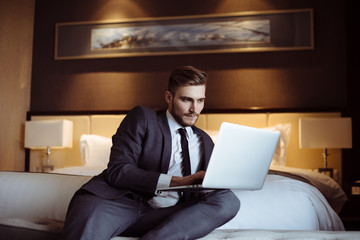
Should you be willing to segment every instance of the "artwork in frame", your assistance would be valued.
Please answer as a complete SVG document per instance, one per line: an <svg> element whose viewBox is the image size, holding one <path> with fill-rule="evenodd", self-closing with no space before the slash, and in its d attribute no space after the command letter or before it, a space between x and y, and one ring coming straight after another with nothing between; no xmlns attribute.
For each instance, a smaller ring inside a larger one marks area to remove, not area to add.
<svg viewBox="0 0 360 240"><path fill-rule="evenodd" d="M313 22L313 9L297 9L291 10L252 12L243 12L227 14L218 14L174 17L127 19L112 21L68 23L56 23L55 50L55 60L67 59L124 57L163 55L195 54L210 53L250 52L271 51L300 50L314 49Z"/></svg>

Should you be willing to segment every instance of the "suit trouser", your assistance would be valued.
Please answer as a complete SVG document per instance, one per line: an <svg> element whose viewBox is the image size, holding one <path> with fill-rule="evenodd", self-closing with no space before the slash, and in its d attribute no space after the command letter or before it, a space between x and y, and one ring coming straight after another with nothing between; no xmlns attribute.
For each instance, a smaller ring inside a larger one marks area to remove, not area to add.
<svg viewBox="0 0 360 240"><path fill-rule="evenodd" d="M150 207L146 200L138 195L124 196L117 199L104 199L82 190L80 190L71 201L67 215L64 228L63 233L60 239L74 240L85 239L104 240L119 235L123 236L142 237L141 239L194 239L202 237L206 235L216 228L222 225L234 217L238 211L240 206L239 199L229 190L220 190L197 196L188 201L179 203L175 206L164 208L154 209Z"/></svg>

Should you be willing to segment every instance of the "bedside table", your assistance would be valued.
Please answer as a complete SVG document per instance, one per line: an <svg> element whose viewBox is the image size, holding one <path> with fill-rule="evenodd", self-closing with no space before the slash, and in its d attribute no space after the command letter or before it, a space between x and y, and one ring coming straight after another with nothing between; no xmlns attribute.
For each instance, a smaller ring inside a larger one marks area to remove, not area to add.
<svg viewBox="0 0 360 240"><path fill-rule="evenodd" d="M42 170L42 172L46 172L44 173L49 172L53 170L54 170L54 166L52 165L45 165L47 164L43 165Z"/></svg>
<svg viewBox="0 0 360 240"><path fill-rule="evenodd" d="M339 214L340 217L344 225L346 230L355 231L353 230L359 231L360 229L360 195L357 194L357 192L352 192L352 186L354 186L354 183L348 182L344 182L343 184L343 188L344 190L347 194L348 200L344 205L342 209Z"/></svg>
<svg viewBox="0 0 360 240"><path fill-rule="evenodd" d="M342 209L339 214L340 217L347 231L355 231L353 230L359 231L360 229L360 197L355 197L351 196Z"/></svg>

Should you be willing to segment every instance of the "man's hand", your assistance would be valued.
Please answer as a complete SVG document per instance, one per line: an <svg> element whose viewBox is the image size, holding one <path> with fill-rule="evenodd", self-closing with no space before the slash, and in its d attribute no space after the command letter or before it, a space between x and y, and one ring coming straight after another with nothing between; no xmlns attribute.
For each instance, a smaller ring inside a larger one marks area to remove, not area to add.
<svg viewBox="0 0 360 240"><path fill-rule="evenodd" d="M205 175L205 171L199 171L194 174L183 177L179 177L173 176L170 183L170 187L188 185L197 184L201 184Z"/></svg>

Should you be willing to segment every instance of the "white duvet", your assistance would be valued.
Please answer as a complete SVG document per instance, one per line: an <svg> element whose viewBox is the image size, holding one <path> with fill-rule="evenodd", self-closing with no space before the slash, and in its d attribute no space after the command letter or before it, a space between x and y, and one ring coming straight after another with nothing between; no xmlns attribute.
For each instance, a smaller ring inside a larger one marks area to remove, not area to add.
<svg viewBox="0 0 360 240"><path fill-rule="evenodd" d="M221 229L265 229L288 230L344 230L343 224L338 216L321 193L314 187L304 182L277 175L268 175L266 181L262 190L254 191L233 190L240 200L241 204L240 210L236 216L229 222L221 227Z"/></svg>

